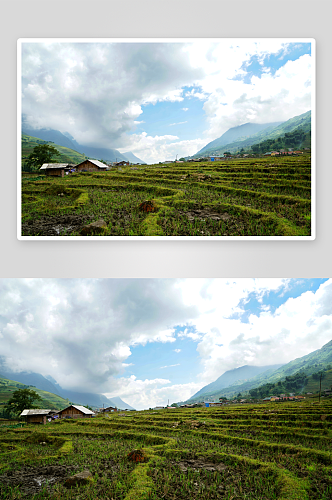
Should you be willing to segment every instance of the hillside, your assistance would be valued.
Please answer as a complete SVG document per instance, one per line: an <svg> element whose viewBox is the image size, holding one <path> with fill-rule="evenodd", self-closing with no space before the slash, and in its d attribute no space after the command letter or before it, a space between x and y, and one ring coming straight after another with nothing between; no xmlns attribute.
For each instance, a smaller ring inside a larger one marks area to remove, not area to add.
<svg viewBox="0 0 332 500"><path fill-rule="evenodd" d="M210 148L206 149L209 144L192 157L198 157L202 156L202 151L206 157L210 154L223 154L226 150L232 153L244 150L248 150L252 145L260 143L267 140L274 140L291 132L300 127L303 132L306 133L311 131L311 110L298 116L292 118L284 122L280 123L276 126L268 127L258 132L253 134L249 137L244 139L236 139L224 144L219 148ZM231 129L218 139L212 142L218 141L229 132L234 129ZM235 128L240 130L244 125ZM234 137L233 132L230 137ZM253 124L245 124L248 125L255 125Z"/></svg>
<svg viewBox="0 0 332 500"><path fill-rule="evenodd" d="M29 372L9 372L0 367L0 376L13 380L14 378L19 383L27 386L30 385L36 387L36 392L40 391L50 393L60 398L73 403L85 406L88 405L95 408L100 408L104 406L117 406L114 401L101 394L86 392L81 392L64 389L58 384L54 378L50 376L46 378L39 373Z"/></svg>
<svg viewBox="0 0 332 500"><path fill-rule="evenodd" d="M119 397L112 397L112 401L117 408L119 409L126 410L124 409L130 410L134 410L134 408L126 403Z"/></svg>
<svg viewBox="0 0 332 500"><path fill-rule="evenodd" d="M84 155L90 158L111 162L116 161L126 160L125 156L115 149L85 146L80 144L68 133L62 134L60 131L52 129L31 129L25 124L23 118L22 133L24 135L29 135L44 141L54 143L52 145L58 149L58 145L75 151L84 156Z"/></svg>
<svg viewBox="0 0 332 500"><path fill-rule="evenodd" d="M209 394L209 398L217 399L222 396L233 397L239 393L243 394L248 393L250 389L257 388L268 383L273 384L286 378L300 371L305 371L306 375L309 376L319 371L327 369L332 362L332 340L321 348L305 356L298 358L275 370L263 372L246 381L247 382L234 383L222 389L214 391ZM193 402L192 398L187 402Z"/></svg>
<svg viewBox="0 0 332 500"><path fill-rule="evenodd" d="M32 389L41 396L42 400L38 405L43 408L48 408L56 410L60 410L64 408L69 405L69 400L66 399L46 391L15 381L8 379L4 377L0 376L0 412L2 411L4 406L7 402L12 396L13 392L19 389L30 388Z"/></svg>
<svg viewBox="0 0 332 500"><path fill-rule="evenodd" d="M71 163L76 164L80 163L85 160L85 155L78 152L72 149L47 141L38 138L23 134L21 139L22 163L22 168L24 171L25 163L29 156L33 152L33 148L41 144L48 144L56 148L59 152L59 156L55 157L54 155L54 161L61 163Z"/></svg>
<svg viewBox="0 0 332 500"><path fill-rule="evenodd" d="M332 365L329 365L329 369L320 372L316 372L309 376L308 376L306 372L301 370L293 375L288 376L284 379L274 383L267 383L257 388L249 389L250 396L254 398L262 399L268 396L292 393L308 393L306 392L317 393L320 389L320 374L322 374L321 389L323 394L325 389L330 389L332 385Z"/></svg>
<svg viewBox="0 0 332 500"><path fill-rule="evenodd" d="M260 366L252 366L246 365L232 370L228 370L215 381L209 384L204 387L199 391L192 396L188 401L193 401L195 400L209 397L209 395L221 390L231 385L242 383L255 376L265 372L269 370L275 370L283 365L277 364L279 365L273 365L258 367Z"/></svg>
<svg viewBox="0 0 332 500"><path fill-rule="evenodd" d="M218 151L226 145L232 144L237 141L242 141L247 139L255 135L264 131L270 131L282 123L283 122L276 122L272 123L260 124L247 123L236 127L232 127L227 131L220 137L211 142L201 149L195 156L203 156Z"/></svg>

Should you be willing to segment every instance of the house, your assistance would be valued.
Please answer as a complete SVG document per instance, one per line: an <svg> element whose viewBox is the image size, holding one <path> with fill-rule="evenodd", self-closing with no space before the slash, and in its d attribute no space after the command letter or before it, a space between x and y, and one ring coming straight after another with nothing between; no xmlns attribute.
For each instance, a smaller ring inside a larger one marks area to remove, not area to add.
<svg viewBox="0 0 332 500"><path fill-rule="evenodd" d="M161 406L157 406L152 409L154 410L161 410L165 408Z"/></svg>
<svg viewBox="0 0 332 500"><path fill-rule="evenodd" d="M69 172L70 171L75 170L76 166L74 164L62 163L44 163L40 169L41 170L43 170L47 176L57 176L64 177L65 172Z"/></svg>
<svg viewBox="0 0 332 500"><path fill-rule="evenodd" d="M280 398L275 396L271 397L270 400L272 402L281 400L280 399Z"/></svg>
<svg viewBox="0 0 332 500"><path fill-rule="evenodd" d="M62 418L90 418L95 415L95 413L87 408L83 406L77 405L70 405L70 406L58 412L59 417Z"/></svg>
<svg viewBox="0 0 332 500"><path fill-rule="evenodd" d="M53 416L56 412L50 409L24 409L20 415L22 417L26 417L26 421L27 423L38 424L46 424L47 418Z"/></svg>
<svg viewBox="0 0 332 500"><path fill-rule="evenodd" d="M106 413L112 412L116 412L118 411L117 407L113 407L109 406L111 407L103 408L101 411L101 412Z"/></svg>
<svg viewBox="0 0 332 500"><path fill-rule="evenodd" d="M129 161L122 161L115 163L115 166L120 166L129 165Z"/></svg>
<svg viewBox="0 0 332 500"><path fill-rule="evenodd" d="M109 166L97 160L91 159L87 159L80 163L80 164L76 165L76 171L79 172L102 171L106 171L108 167Z"/></svg>

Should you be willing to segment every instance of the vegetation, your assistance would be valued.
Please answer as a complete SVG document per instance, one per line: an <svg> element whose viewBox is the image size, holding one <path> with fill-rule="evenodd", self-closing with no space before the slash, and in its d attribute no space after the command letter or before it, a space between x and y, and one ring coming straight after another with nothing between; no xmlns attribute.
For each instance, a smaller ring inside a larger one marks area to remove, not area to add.
<svg viewBox="0 0 332 500"><path fill-rule="evenodd" d="M107 225L106 235L113 236L306 236L311 235L311 160L309 155L265 160L264 158L229 160L196 164L189 162L177 164L114 168L106 172L88 172L53 178L47 177L43 180L22 179L22 235L65 235L78 236L83 225L103 218ZM147 199L154 208L150 213L139 210L139 205ZM75 226L69 216L76 217L82 225Z"/></svg>
<svg viewBox="0 0 332 500"><path fill-rule="evenodd" d="M26 162L26 166L28 171L34 171L35 169L37 172L44 163L52 163L52 156L58 156L58 150L52 146L45 144L35 146L32 152L29 156Z"/></svg>
<svg viewBox="0 0 332 500"><path fill-rule="evenodd" d="M300 148L311 147L311 132L304 132L303 128L299 127L293 131L288 133L275 139L269 139L260 143L251 146L251 150L256 154L262 154L271 151L283 149L294 148Z"/></svg>
<svg viewBox="0 0 332 500"><path fill-rule="evenodd" d="M60 163L71 163L78 164L85 160L85 155L66 147L60 146L49 141L47 141L23 134L21 139L22 157L22 172L37 172L43 163L53 163L54 161L53 156L56 156L56 161ZM45 148L45 146L54 150L52 155L45 158L44 155L40 160L38 155L34 154L35 148L41 147ZM38 161L33 160L36 157Z"/></svg>
<svg viewBox="0 0 332 500"><path fill-rule="evenodd" d="M109 499L124 500L223 499L270 500L329 500L332 494L332 473L331 434L332 408L331 402L312 402L278 404L274 403L255 405L234 405L227 407L165 410L123 413L89 419L57 420L42 426L26 425L21 428L0 428L1 465L0 470L0 499L75 499L88 500ZM66 487L66 478L84 470L90 471L91 477L86 485Z"/></svg>
<svg viewBox="0 0 332 500"><path fill-rule="evenodd" d="M35 391L31 389L26 388L24 389L19 389L15 391L5 406L5 410L16 415L18 415L25 409L39 408L33 403L37 402L41 402L42 398Z"/></svg>
<svg viewBox="0 0 332 500"><path fill-rule="evenodd" d="M55 410L60 410L65 408L69 403L69 401L61 397L43 390L37 388L33 386L28 386L21 383L0 377L0 418L9 418L13 416L10 410L7 406L9 401L13 398L15 392L20 391L20 393L25 389L31 390L39 396L42 400L38 400L40 408L47 408ZM33 408L33 406L26 406L22 409Z"/></svg>

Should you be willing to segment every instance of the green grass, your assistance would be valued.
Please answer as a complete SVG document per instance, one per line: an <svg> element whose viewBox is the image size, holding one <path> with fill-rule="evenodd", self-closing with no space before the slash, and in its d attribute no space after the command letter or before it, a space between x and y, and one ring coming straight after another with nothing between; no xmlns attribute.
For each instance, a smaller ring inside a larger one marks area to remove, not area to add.
<svg viewBox="0 0 332 500"><path fill-rule="evenodd" d="M26 425L22 428L0 428L0 450L1 462L0 477L13 477L19 473L25 474L28 467L29 477L40 474L43 466L62 466L68 469L67 476L88 469L94 478L91 484L68 489L64 485L64 480L42 487L28 497L32 499L88 499L93 500L110 499L133 500L213 499L288 500L329 500L332 494L332 464L331 441L332 403L326 401L320 404L304 402L295 407L291 404L277 405L241 405L229 407L133 412L122 417L118 414L87 419L57 421L41 426ZM0 499L24 498L24 477L19 485L1 487ZM128 459L128 453L139 449L145 458L145 462L133 462Z"/></svg>
<svg viewBox="0 0 332 500"><path fill-rule="evenodd" d="M42 228L38 232L38 220L46 216L49 221L67 215L78 215L91 222L104 219L108 227L107 236L304 236L309 236L311 232L311 162L309 156L268 160L264 159L236 160L195 165L191 163L175 164L163 168L158 165L145 166L136 170L126 167L103 172L74 174L63 178L22 178L22 236L43 235ZM140 212L139 205L146 200L153 201L157 207L157 213ZM66 235L80 236L79 226ZM33 220L34 227L24 224Z"/></svg>

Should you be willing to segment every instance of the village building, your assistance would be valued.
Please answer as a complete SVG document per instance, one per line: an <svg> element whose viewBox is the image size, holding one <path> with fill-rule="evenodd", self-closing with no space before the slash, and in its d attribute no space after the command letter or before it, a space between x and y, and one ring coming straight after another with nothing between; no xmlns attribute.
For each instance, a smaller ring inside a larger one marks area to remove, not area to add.
<svg viewBox="0 0 332 500"><path fill-rule="evenodd" d="M58 412L59 417L62 418L91 418L95 413L87 408L83 406L77 405L70 405L70 406Z"/></svg>
<svg viewBox="0 0 332 500"><path fill-rule="evenodd" d="M65 173L72 171L75 171L76 165L72 164L64 163L46 163L42 165L39 170L45 171L46 176L57 176L64 177Z"/></svg>
<svg viewBox="0 0 332 500"><path fill-rule="evenodd" d="M105 408L101 409L101 412L104 413L116 412L118 411L117 407L113 407L112 406Z"/></svg>
<svg viewBox="0 0 332 500"><path fill-rule="evenodd" d="M120 166L129 165L129 161L122 161L115 163L115 166Z"/></svg>
<svg viewBox="0 0 332 500"><path fill-rule="evenodd" d="M76 171L79 172L103 171L106 171L108 167L109 166L103 163L98 160L91 159L87 159L82 162L76 166Z"/></svg>
<svg viewBox="0 0 332 500"><path fill-rule="evenodd" d="M29 424L46 424L48 418L52 417L56 412L50 409L25 409L20 415L20 417L25 417L26 422Z"/></svg>

